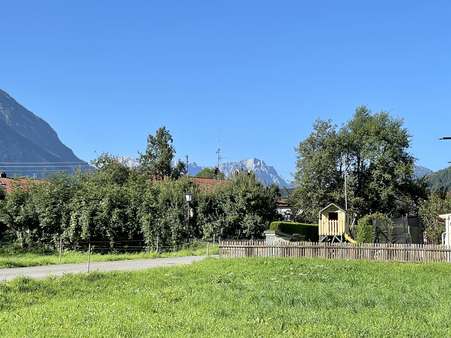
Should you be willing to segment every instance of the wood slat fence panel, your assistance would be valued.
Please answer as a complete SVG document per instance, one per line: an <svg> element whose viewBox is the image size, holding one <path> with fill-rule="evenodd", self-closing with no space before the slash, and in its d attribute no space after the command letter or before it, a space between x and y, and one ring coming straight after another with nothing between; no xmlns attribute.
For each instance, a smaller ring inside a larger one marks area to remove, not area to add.
<svg viewBox="0 0 451 338"><path fill-rule="evenodd" d="M357 259L383 261L416 262L451 262L451 247L447 246L439 245L407 244L389 244L385 243L367 244L333 243L299 242L293 242L279 243L272 245L267 245L264 240L245 240L243 241L221 241L219 245L219 252L221 257L303 257L333 259Z"/></svg>

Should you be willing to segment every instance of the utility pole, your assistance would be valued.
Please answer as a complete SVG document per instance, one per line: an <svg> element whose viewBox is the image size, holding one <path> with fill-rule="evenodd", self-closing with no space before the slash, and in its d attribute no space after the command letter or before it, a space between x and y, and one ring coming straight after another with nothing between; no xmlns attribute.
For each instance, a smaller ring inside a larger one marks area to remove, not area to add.
<svg viewBox="0 0 451 338"><path fill-rule="evenodd" d="M222 158L220 154L221 154L221 148L218 148L216 152L217 156L217 166L218 170L220 166L220 162Z"/></svg>
<svg viewBox="0 0 451 338"><path fill-rule="evenodd" d="M342 157L342 162L344 177L344 186L345 204L345 210L347 213L348 209L348 202L347 185L347 170L346 165L345 156Z"/></svg>
<svg viewBox="0 0 451 338"><path fill-rule="evenodd" d="M186 176L189 176L189 158L187 154L186 157Z"/></svg>
<svg viewBox="0 0 451 338"><path fill-rule="evenodd" d="M347 188L347 173L345 170L344 175L344 185L345 201L345 210L347 213L348 209L348 205Z"/></svg>

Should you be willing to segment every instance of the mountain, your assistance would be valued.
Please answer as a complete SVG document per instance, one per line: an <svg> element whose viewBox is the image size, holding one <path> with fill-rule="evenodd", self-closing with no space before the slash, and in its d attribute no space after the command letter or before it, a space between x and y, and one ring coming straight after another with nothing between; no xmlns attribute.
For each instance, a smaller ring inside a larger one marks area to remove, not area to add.
<svg viewBox="0 0 451 338"><path fill-rule="evenodd" d="M85 167L88 165L76 156L71 149L64 145L60 140L57 134L48 123L25 108L4 91L0 89L0 171L6 171L9 176L20 175L42 177L56 171L72 171L79 167Z"/></svg>
<svg viewBox="0 0 451 338"><path fill-rule="evenodd" d="M221 164L219 169L227 177L229 177L238 171L250 171L254 173L259 181L264 184L267 185L275 184L283 188L289 187L289 185L277 172L272 166L267 165L264 161L255 158L251 158L253 159L244 160L237 162L230 162Z"/></svg>
<svg viewBox="0 0 451 338"><path fill-rule="evenodd" d="M195 162L191 162L193 163L189 163L188 168L188 174L191 176L195 176L205 167L200 166Z"/></svg>
<svg viewBox="0 0 451 338"><path fill-rule="evenodd" d="M277 173L274 167L268 165L263 161L258 159L252 158L253 159L244 160L236 162L229 162L221 164L219 169L228 178L238 171L243 171L247 172L250 171L254 173L259 181L264 184L267 185L275 184L283 188L287 188L291 186ZM194 162L189 164L189 169L188 171L191 176L194 176L204 168L198 165Z"/></svg>
<svg viewBox="0 0 451 338"><path fill-rule="evenodd" d="M414 170L414 176L419 179L432 174L433 172L433 171L425 167L417 165L415 165Z"/></svg>
<svg viewBox="0 0 451 338"><path fill-rule="evenodd" d="M220 164L220 171L228 178L238 171L243 171L247 172L250 171L254 172L258 180L265 185L275 184L283 188L289 188L290 186L277 172L273 167L268 165L263 161L254 158L252 159L244 160L236 162L231 162ZM132 157L127 157L119 157L119 160L130 168L136 168L139 164L138 160ZM196 176L204 167L199 165L195 162L190 162L188 168L188 172L190 176Z"/></svg>
<svg viewBox="0 0 451 338"><path fill-rule="evenodd" d="M427 175L427 180L432 190L435 191L446 189L447 191L451 191L451 167L446 168L433 173L428 176Z"/></svg>

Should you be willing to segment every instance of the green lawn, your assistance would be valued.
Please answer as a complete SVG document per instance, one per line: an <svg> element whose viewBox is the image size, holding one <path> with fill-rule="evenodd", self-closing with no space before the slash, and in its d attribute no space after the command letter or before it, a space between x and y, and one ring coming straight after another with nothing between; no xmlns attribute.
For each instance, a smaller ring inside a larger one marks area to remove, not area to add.
<svg viewBox="0 0 451 338"><path fill-rule="evenodd" d="M64 337L68 336L87 337L127 337L156 336L176 337L199 336L211 337L236 336L248 337L253 336L269 337L276 336L381 336L440 337L451 336L451 264L407 264L353 261L330 261L320 260L247 258L249 259L211 259L185 267L155 269L141 272L76 275L41 281L22 279L0 285L0 337Z"/></svg>
<svg viewBox="0 0 451 338"><path fill-rule="evenodd" d="M88 256L87 252L65 251L60 258L58 253L54 253L20 252L12 250L0 250L0 268L8 268L56 264L75 263L83 263L88 261ZM136 259L155 258L179 256L187 256L194 255L198 256L207 254L207 246L203 244L201 245L194 245L188 248L173 252L161 253L150 252L117 254L103 254L95 253L90 256L91 261L103 261L126 260ZM209 245L209 254L217 254L219 250L217 245Z"/></svg>

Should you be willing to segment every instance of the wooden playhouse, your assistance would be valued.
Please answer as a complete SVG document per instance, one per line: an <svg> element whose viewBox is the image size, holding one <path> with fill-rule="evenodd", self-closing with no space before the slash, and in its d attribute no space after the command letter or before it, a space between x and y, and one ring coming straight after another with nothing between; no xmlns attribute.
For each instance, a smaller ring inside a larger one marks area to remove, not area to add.
<svg viewBox="0 0 451 338"><path fill-rule="evenodd" d="M348 230L348 221L346 211L335 204L331 203L326 207L322 209L319 213L319 238L320 242L343 242L346 238L346 234Z"/></svg>

